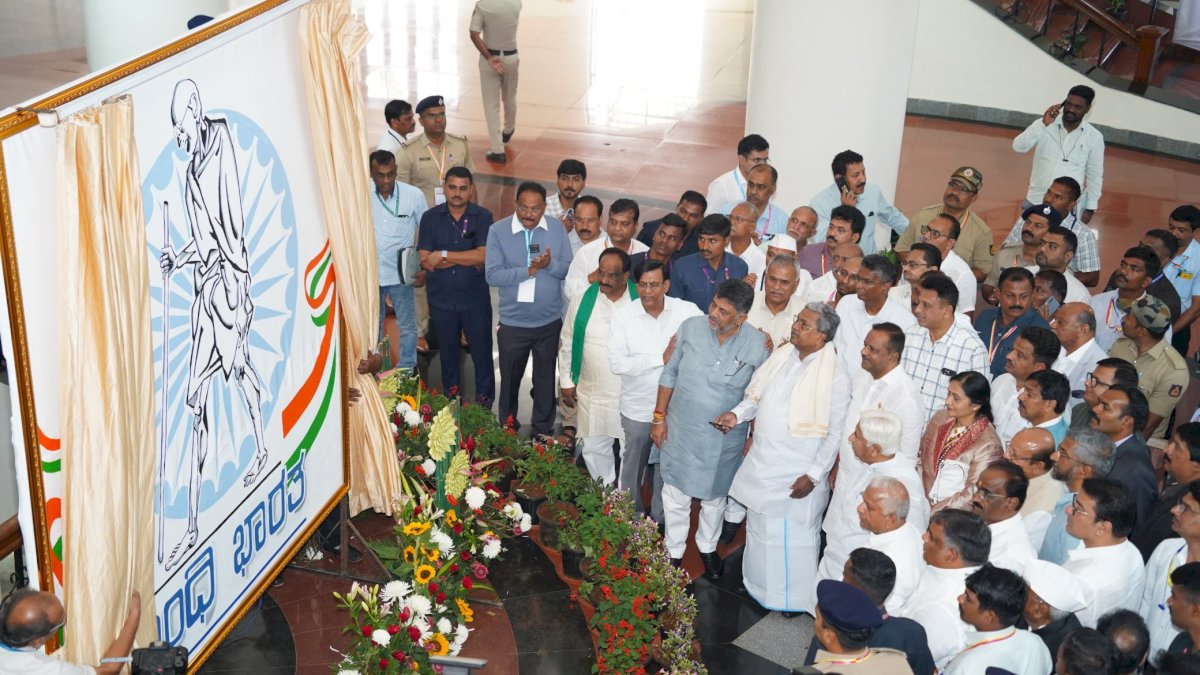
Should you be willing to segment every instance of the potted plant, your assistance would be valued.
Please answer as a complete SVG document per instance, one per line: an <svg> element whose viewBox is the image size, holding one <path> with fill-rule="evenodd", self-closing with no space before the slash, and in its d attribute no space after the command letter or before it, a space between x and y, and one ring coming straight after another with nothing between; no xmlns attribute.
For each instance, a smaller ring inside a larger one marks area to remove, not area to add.
<svg viewBox="0 0 1200 675"><path fill-rule="evenodd" d="M603 487L602 483L591 481L587 474L566 457L557 461L560 469L545 487L546 499L538 508L538 518L541 525L540 532L542 544L549 548L560 549L559 540L560 532L565 525L578 520L581 514L575 502L586 494L599 494Z"/></svg>
<svg viewBox="0 0 1200 675"><path fill-rule="evenodd" d="M528 455L516 461L516 480L512 485L512 493L514 498L521 506L525 513L530 514L534 523L538 524L537 507L546 500L546 488L567 474L568 470L578 472L577 468L558 453L547 450L546 445L538 443Z"/></svg>

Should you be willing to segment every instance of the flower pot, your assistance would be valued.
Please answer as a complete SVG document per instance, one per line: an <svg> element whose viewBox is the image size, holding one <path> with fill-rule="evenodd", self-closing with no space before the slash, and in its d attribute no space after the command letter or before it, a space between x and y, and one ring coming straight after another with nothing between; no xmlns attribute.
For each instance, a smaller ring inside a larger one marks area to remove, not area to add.
<svg viewBox="0 0 1200 675"><path fill-rule="evenodd" d="M540 523L541 543L548 548L559 548L559 536L562 528L567 521L579 518L579 511L575 506L567 502L559 501L544 501L538 506L536 522Z"/></svg>
<svg viewBox="0 0 1200 675"><path fill-rule="evenodd" d="M584 557L584 552L577 550L565 548L562 551L562 568L564 575L574 579L579 579L583 578L581 571L581 563Z"/></svg>
<svg viewBox="0 0 1200 675"><path fill-rule="evenodd" d="M594 581L596 577L596 572L598 569L595 560L589 557L584 557L580 563L579 568L583 579L589 581Z"/></svg>
<svg viewBox="0 0 1200 675"><path fill-rule="evenodd" d="M532 524L537 525L539 524L537 509L546 498L543 490L539 487L535 485L526 485L518 481L513 483L512 488L513 499L522 507L523 512L530 515Z"/></svg>

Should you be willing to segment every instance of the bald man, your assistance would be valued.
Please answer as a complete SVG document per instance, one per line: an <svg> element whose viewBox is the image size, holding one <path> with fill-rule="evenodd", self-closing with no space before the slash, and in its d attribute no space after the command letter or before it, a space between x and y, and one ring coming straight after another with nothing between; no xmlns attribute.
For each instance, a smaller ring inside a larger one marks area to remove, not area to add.
<svg viewBox="0 0 1200 675"><path fill-rule="evenodd" d="M36 673L40 675L117 675L124 666L123 658L130 655L140 619L141 607L140 595L135 591L131 596L128 613L120 632L104 653L98 667L71 664L43 653L40 648L66 624L65 608L54 594L26 589L18 589L0 605L0 673Z"/></svg>
<svg viewBox="0 0 1200 675"><path fill-rule="evenodd" d="M1054 478L1051 472L1054 463L1050 458L1055 450L1054 438L1048 430L1042 427L1030 427L1017 432L1010 441L1004 456L1019 466L1029 481L1025 502L1019 512L1025 522L1026 529L1035 550L1039 549L1056 504L1066 490L1065 483Z"/></svg>

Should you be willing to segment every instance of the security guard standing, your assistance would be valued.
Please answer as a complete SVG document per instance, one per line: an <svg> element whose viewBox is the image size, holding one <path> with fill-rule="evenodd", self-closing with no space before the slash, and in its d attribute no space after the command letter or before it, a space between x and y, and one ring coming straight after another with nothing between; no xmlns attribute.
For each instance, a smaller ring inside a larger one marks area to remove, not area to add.
<svg viewBox="0 0 1200 675"><path fill-rule="evenodd" d="M486 156L488 162L506 164L507 158L504 148L514 133L517 107L516 94L518 79L519 59L516 42L519 17L522 7L521 0L478 0L473 11L469 28L470 39L480 54L479 67L484 112L489 133L490 149ZM504 120L501 126L500 113L501 102L504 108Z"/></svg>
<svg viewBox="0 0 1200 675"><path fill-rule="evenodd" d="M443 96L434 95L422 99L415 109L424 134L409 138L406 146L397 153L397 180L413 186L422 191L430 208L446 201L443 186L446 171L455 166L462 166L473 172L474 168L466 137L446 132L447 119ZM427 351L429 346L424 337L428 333L429 318L426 293L422 279L418 279L414 296L418 334L418 351ZM477 200L475 190L472 186L471 201ZM442 339L455 339L444 335Z"/></svg>

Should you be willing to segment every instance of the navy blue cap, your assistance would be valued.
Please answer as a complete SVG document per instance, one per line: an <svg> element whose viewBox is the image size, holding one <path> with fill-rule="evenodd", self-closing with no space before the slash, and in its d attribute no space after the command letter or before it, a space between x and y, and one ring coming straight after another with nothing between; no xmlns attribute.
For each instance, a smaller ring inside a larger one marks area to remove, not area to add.
<svg viewBox="0 0 1200 675"><path fill-rule="evenodd" d="M881 611L863 591L845 582L826 579L819 582L817 588L817 603L825 622L844 630L855 631L878 628L884 621Z"/></svg>
<svg viewBox="0 0 1200 675"><path fill-rule="evenodd" d="M1041 215L1049 220L1049 226L1056 226L1061 224L1062 220L1062 216L1049 204L1043 203L1044 204L1035 205L1028 208L1022 213L1022 220L1026 220L1029 216L1034 214Z"/></svg>
<svg viewBox="0 0 1200 675"><path fill-rule="evenodd" d="M435 95L426 97L420 100L415 108L415 113L420 114L429 108L438 107L445 107L444 100L442 96Z"/></svg>

